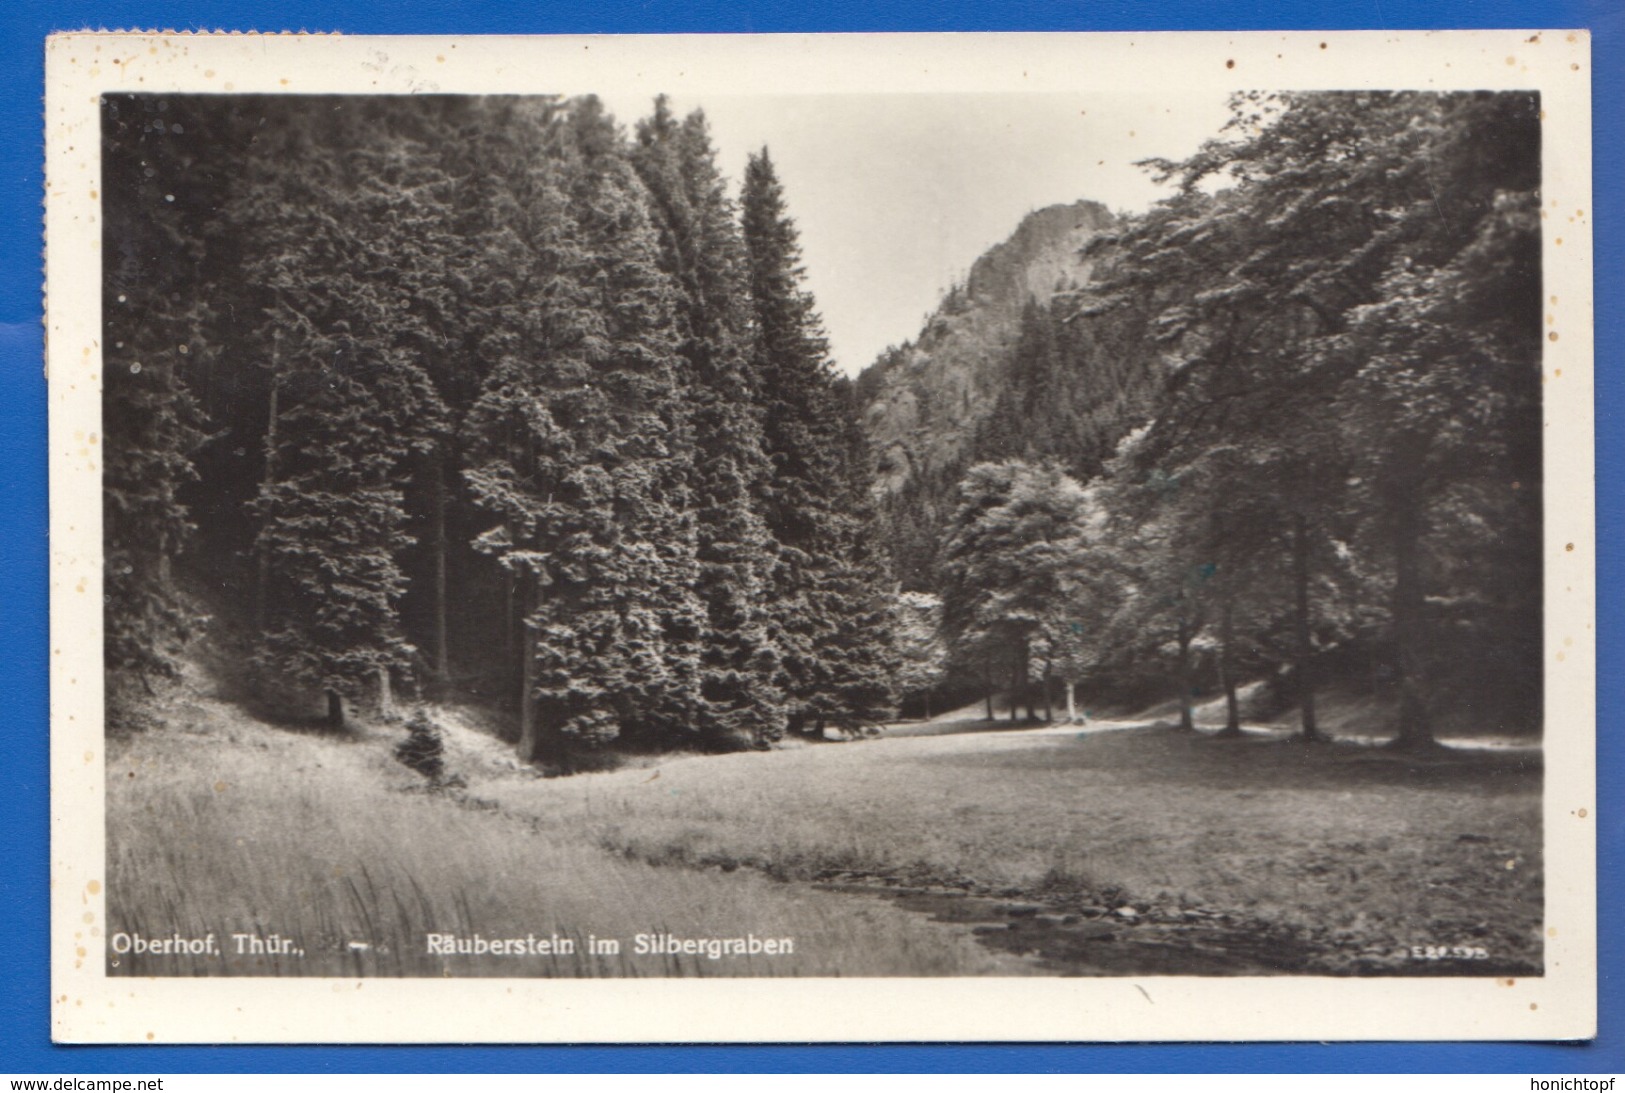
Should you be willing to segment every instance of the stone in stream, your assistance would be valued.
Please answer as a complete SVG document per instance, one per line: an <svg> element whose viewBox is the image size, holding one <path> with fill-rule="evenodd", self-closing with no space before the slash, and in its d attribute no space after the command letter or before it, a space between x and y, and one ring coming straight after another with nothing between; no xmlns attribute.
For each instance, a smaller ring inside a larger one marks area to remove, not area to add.
<svg viewBox="0 0 1625 1093"><path fill-rule="evenodd" d="M995 912L1014 917L1030 917L1038 915L1043 909L1041 905L1030 903L1001 903L994 907Z"/></svg>

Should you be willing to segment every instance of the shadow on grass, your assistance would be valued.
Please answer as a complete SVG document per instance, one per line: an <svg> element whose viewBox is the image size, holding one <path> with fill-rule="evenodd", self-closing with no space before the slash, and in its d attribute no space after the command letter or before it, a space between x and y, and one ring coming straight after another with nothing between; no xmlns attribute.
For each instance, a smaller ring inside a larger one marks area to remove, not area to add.
<svg viewBox="0 0 1625 1093"><path fill-rule="evenodd" d="M1006 717L990 720L983 718L974 718L951 721L934 721L895 723L888 726L882 736L888 738L934 737L978 733L993 733L1047 727L1047 723L1040 719L1011 721Z"/></svg>
<svg viewBox="0 0 1625 1093"><path fill-rule="evenodd" d="M1487 794L1539 793L1544 765L1538 752L1478 752L1440 748L1421 757L1364 744L1328 743L1305 745L1294 740L1248 736L1225 738L1160 727L1134 731L1056 733L1018 749L1001 747L920 757L918 762L977 770L1093 770L1149 782L1262 790L1335 790L1367 786L1393 786L1424 790L1475 791Z"/></svg>

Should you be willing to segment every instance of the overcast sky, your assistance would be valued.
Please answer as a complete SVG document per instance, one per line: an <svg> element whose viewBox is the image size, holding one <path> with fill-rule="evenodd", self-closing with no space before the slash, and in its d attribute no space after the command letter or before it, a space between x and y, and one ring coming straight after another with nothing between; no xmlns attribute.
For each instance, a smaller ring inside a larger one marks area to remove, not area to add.
<svg viewBox="0 0 1625 1093"><path fill-rule="evenodd" d="M1184 96L1126 93L1110 95L839 95L710 98L702 102L672 98L679 115L701 106L710 121L722 168L737 189L749 151L768 145L800 232L809 282L825 322L836 364L850 375L862 370L887 346L914 337L943 292L985 249L1009 236L1026 213L1053 204L1091 198L1116 211L1145 209L1160 193L1134 161L1149 157L1181 158L1218 131L1228 116L1223 95ZM647 102L606 97L606 104L628 129L650 109Z"/></svg>

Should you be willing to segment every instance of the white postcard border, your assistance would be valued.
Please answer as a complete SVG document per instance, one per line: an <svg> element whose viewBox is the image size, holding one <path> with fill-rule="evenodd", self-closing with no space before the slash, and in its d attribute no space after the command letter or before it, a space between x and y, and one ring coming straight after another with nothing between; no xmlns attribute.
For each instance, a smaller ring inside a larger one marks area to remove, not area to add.
<svg viewBox="0 0 1625 1093"><path fill-rule="evenodd" d="M385 38L287 35L55 35L47 45L47 226L50 521L52 1034L60 1042L668 1042L1575 1039L1596 1032L1595 609L1592 370L1590 51L1585 31L1524 31ZM1538 89L1543 97L1543 268L1553 332L1545 357L1546 736L1545 771L1546 975L1536 979L1267 977L1263 978L434 980L109 978L104 974L105 864L101 585L99 98L104 92L385 93L667 92L698 100L718 94L1112 91L1178 82L1194 89Z"/></svg>

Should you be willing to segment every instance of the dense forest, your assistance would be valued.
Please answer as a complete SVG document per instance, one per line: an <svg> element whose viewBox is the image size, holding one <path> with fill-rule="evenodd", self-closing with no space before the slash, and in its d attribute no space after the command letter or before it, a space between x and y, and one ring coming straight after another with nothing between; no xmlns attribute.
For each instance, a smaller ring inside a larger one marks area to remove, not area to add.
<svg viewBox="0 0 1625 1093"><path fill-rule="evenodd" d="M1172 195L1142 216L1089 215L1065 275L1015 297L1014 337L984 344L990 387L948 459L877 476L872 450L886 389L932 359L903 345L853 384L833 364L803 275L797 231L767 151L752 157L733 196L701 113L676 118L662 99L628 133L591 98L110 96L103 102L106 650L110 672L133 694L178 670L187 641L230 632L260 692L320 708L338 725L361 703L388 713L407 695L456 692L509 711L520 756L561 768L604 746L722 750L768 746L789 733L857 730L933 700L1000 693L1032 715L1085 693L1176 697L1187 729L1197 693L1217 688L1239 732L1241 684L1265 678L1298 708L1303 737L1317 740L1316 691L1357 674L1391 699L1397 743L1427 748L1442 714L1513 732L1537 729L1541 697L1541 306L1538 100L1528 94L1367 93L1238 95L1230 128L1185 160L1148 163ZM971 321L981 291L975 282L953 290L934 322Z"/></svg>
<svg viewBox="0 0 1625 1093"><path fill-rule="evenodd" d="M1081 255L1082 282L1029 296L1012 338L988 346L973 315L1002 305L972 284L954 288L918 340L892 349L858 380L876 442L905 450L903 470L881 481L879 504L900 585L939 596L954 677L986 690L1022 691L1030 712L1083 684L1097 695L1179 695L1179 722L1189 729L1195 696L1223 695L1228 733L1240 730L1240 684L1265 679L1274 704L1297 706L1303 738L1317 739L1316 692L1323 683L1353 684L1376 698L1397 744L1427 748L1441 718L1456 733L1538 732L1541 697L1541 323L1539 103L1531 94L1317 93L1237 96L1228 130L1183 161L1144 164L1175 191L1147 214L1091 227ZM978 337L997 362L996 396L934 424L920 410L950 386L957 338ZM938 437L936 461L906 458L931 447L919 434Z"/></svg>
<svg viewBox="0 0 1625 1093"><path fill-rule="evenodd" d="M867 546L869 474L849 383L834 370L801 272L797 234L767 151L751 158L738 202L728 196L703 115L675 118L662 99L629 136L593 99L122 96L108 97L104 108L107 660L118 677L148 682L173 671L205 612L246 639L248 663L261 694L319 697L336 725L357 702L388 712L402 693L452 687L511 709L523 757L553 762L609 743L722 750L766 745L787 731L866 726L889 712L894 697L883 563Z"/></svg>

